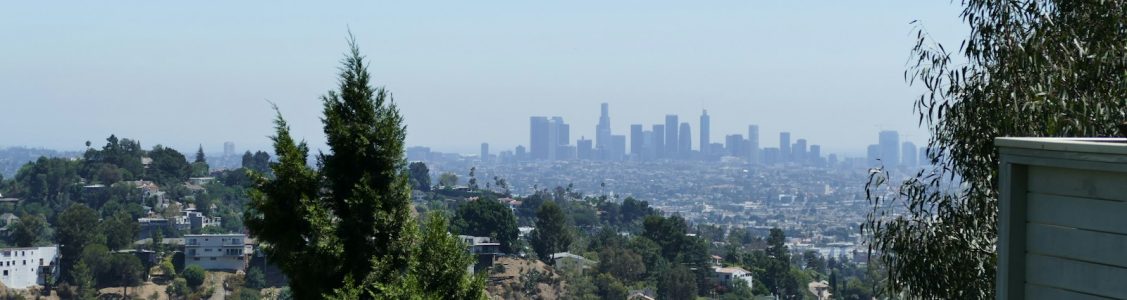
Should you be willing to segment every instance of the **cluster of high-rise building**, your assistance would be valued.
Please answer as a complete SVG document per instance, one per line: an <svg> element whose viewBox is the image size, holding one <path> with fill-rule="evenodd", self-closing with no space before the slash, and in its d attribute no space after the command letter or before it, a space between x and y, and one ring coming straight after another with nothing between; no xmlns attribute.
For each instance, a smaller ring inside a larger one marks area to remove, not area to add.
<svg viewBox="0 0 1127 300"><path fill-rule="evenodd" d="M741 133L728 135L722 142L711 142L711 119L706 110L702 111L698 125L697 145L694 149L692 125L687 122L681 122L678 115L672 114L666 115L663 123L649 125L641 124L631 124L628 134L615 134L612 130L608 103L602 103L598 123L595 127L594 141L582 136L571 145L570 126L560 117L530 116L529 147L518 146L514 151L502 151L497 155L502 161L513 160L603 160L610 161L693 160L715 160L724 157L736 157L756 164L793 163L817 165L826 163L821 153L819 145L808 145L805 139L797 139L792 145L789 132L781 132L779 147L760 148L760 135L758 125L749 125L746 136ZM491 160L487 142L481 145L481 160Z"/></svg>
<svg viewBox="0 0 1127 300"><path fill-rule="evenodd" d="M917 147L914 143L907 141L901 143L898 131L881 131L878 136L878 143L869 145L867 151L867 163L874 165L882 165L886 167L905 167L912 168L929 163L930 160L927 155L926 147Z"/></svg>

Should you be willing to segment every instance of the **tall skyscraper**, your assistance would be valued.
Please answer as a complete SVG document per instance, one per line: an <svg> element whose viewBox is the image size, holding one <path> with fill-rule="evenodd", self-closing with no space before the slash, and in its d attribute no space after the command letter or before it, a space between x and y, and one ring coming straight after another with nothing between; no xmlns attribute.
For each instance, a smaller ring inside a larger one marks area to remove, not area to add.
<svg viewBox="0 0 1127 300"><path fill-rule="evenodd" d="M725 147L728 153L728 155L737 157L742 156L744 152L743 147L744 141L742 135L738 134L734 134L732 135L727 135L725 141Z"/></svg>
<svg viewBox="0 0 1127 300"><path fill-rule="evenodd" d="M691 142L691 128L689 123L685 122L680 124L679 142L678 149L678 154L680 158L685 159L689 159L692 153Z"/></svg>
<svg viewBox="0 0 1127 300"><path fill-rule="evenodd" d="M594 158L593 153L593 145L591 140L584 138L586 137L581 137L577 142L577 158L580 159L589 160Z"/></svg>
<svg viewBox="0 0 1127 300"><path fill-rule="evenodd" d="M879 162L878 161L881 155L881 149L879 144L873 144L868 146L867 151L867 158L866 163L870 166L877 166Z"/></svg>
<svg viewBox="0 0 1127 300"><path fill-rule="evenodd" d="M788 132L780 132L779 137L779 161L789 161L791 155L790 133Z"/></svg>
<svg viewBox="0 0 1127 300"><path fill-rule="evenodd" d="M665 157L666 149L665 143L666 139L665 126L660 124L656 124L652 126L653 138L653 146L655 154L655 158L661 158Z"/></svg>
<svg viewBox="0 0 1127 300"><path fill-rule="evenodd" d="M655 146L656 137L654 132L650 130L646 130L642 133L643 135L642 160L651 160L655 159L657 154L657 150Z"/></svg>
<svg viewBox="0 0 1127 300"><path fill-rule="evenodd" d="M911 142L902 142L902 160L901 165L908 167L916 167L918 158L917 151L917 147Z"/></svg>
<svg viewBox="0 0 1127 300"><path fill-rule="evenodd" d="M759 129L758 125L748 125L748 134L747 136L749 141L747 150L748 154L749 163L760 163L762 158L760 156L759 133Z"/></svg>
<svg viewBox="0 0 1127 300"><path fill-rule="evenodd" d="M927 147L919 147L917 164L921 166L928 166L932 163L927 153Z"/></svg>
<svg viewBox="0 0 1127 300"><path fill-rule="evenodd" d="M235 155L235 146L233 142L227 141L229 142L224 142L223 147L223 156L226 157L231 157Z"/></svg>
<svg viewBox="0 0 1127 300"><path fill-rule="evenodd" d="M640 159L643 154L644 137L643 136L643 124L632 124L630 127L630 152L636 159Z"/></svg>
<svg viewBox="0 0 1127 300"><path fill-rule="evenodd" d="M519 161L523 161L528 159L526 149L523 145L519 145L515 148L515 152L514 155L516 160Z"/></svg>
<svg viewBox="0 0 1127 300"><path fill-rule="evenodd" d="M552 160L559 159L558 154L562 146L567 146L569 143L569 125L565 123L561 117L554 117L550 118L539 116L532 116L530 120L530 158L536 160Z"/></svg>
<svg viewBox="0 0 1127 300"><path fill-rule="evenodd" d="M557 129L557 137L556 141L557 145L570 145L570 125L562 121L562 119L557 117L555 125Z"/></svg>
<svg viewBox="0 0 1127 300"><path fill-rule="evenodd" d="M700 119L700 127L699 146L699 152L704 156L710 155L709 154L710 136L710 117L707 112L707 110L703 110Z"/></svg>
<svg viewBox="0 0 1127 300"><path fill-rule="evenodd" d="M881 163L886 167L893 168L900 164L900 156L901 146L899 140L899 134L895 131L881 131L879 134L879 152Z"/></svg>
<svg viewBox="0 0 1127 300"><path fill-rule="evenodd" d="M617 161L622 160L626 151L626 135L611 135L608 150L609 156L605 159Z"/></svg>
<svg viewBox="0 0 1127 300"><path fill-rule="evenodd" d="M793 147L792 156L792 160L796 162L807 162L807 157L806 153L807 149L807 141L804 139L797 139Z"/></svg>
<svg viewBox="0 0 1127 300"><path fill-rule="evenodd" d="M820 145L809 145L809 151L807 156L807 160L812 164L817 165L821 165L822 160L821 156L821 152Z"/></svg>
<svg viewBox="0 0 1127 300"><path fill-rule="evenodd" d="M553 146L549 138L549 121L547 117L538 116L530 117L530 129L529 158L535 160L543 160L548 159L549 147Z"/></svg>
<svg viewBox="0 0 1127 300"><path fill-rule="evenodd" d="M665 120L665 156L671 158L677 157L678 143L679 142L678 133L679 124L677 115L666 115Z"/></svg>
<svg viewBox="0 0 1127 300"><path fill-rule="evenodd" d="M489 161L490 154L489 153L489 144L487 143L481 143L480 156L480 160L484 162Z"/></svg>
<svg viewBox="0 0 1127 300"><path fill-rule="evenodd" d="M609 107L608 103L601 103L601 105L599 121L596 127L595 146L596 149L607 149L609 145L611 133L609 111Z"/></svg>

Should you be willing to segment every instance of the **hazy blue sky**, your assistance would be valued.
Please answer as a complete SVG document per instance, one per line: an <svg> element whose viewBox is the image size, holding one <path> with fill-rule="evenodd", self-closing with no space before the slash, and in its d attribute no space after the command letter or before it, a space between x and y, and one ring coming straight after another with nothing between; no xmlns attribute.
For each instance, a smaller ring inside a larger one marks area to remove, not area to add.
<svg viewBox="0 0 1127 300"><path fill-rule="evenodd" d="M863 153L864 145L875 143L878 129L902 130L904 139L922 144L926 138L910 108L920 89L908 87L902 76L915 35L910 20L921 19L932 34L954 46L968 31L958 18L959 7L947 1L895 1L490 1L306 2L296 3L235 1L156 3L152 1L72 2L18 1L4 5L0 17L0 147L17 145L78 150L87 139L99 145L111 133L140 140L146 149L157 143L191 152L200 143L210 152L220 152L223 141L233 141L239 150L268 148L273 114L267 100L276 102L297 136L321 146L319 95L335 87L338 63L346 47L346 29L350 27L371 65L374 80L393 92L408 123L408 145L427 145L437 150L475 153L480 142L489 142L496 151L528 143L529 115L563 116L571 125L573 138L593 136L601 102L610 102L613 131L624 134L632 123L654 124L671 112L693 124L695 149L699 112L707 108L712 118L712 141L721 141L726 133L745 133L747 124L760 124L763 146L777 146L778 131L785 130L833 152Z"/></svg>

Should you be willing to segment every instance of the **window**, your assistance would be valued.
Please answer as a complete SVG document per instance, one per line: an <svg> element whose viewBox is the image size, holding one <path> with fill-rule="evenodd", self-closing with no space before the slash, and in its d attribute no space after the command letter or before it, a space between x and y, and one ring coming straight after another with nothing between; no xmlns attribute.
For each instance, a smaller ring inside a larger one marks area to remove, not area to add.
<svg viewBox="0 0 1127 300"><path fill-rule="evenodd" d="M198 257L193 257L194 262L195 261L199 261L201 259Z"/></svg>
<svg viewBox="0 0 1127 300"><path fill-rule="evenodd" d="M23 260L22 265L26 266L27 264L27 260Z"/></svg>
<svg viewBox="0 0 1127 300"><path fill-rule="evenodd" d="M8 272L9 274L8 270L4 270L3 272L3 276L8 276Z"/></svg>
<svg viewBox="0 0 1127 300"><path fill-rule="evenodd" d="M214 257L211 257L210 260L212 261L214 261L218 258Z"/></svg>

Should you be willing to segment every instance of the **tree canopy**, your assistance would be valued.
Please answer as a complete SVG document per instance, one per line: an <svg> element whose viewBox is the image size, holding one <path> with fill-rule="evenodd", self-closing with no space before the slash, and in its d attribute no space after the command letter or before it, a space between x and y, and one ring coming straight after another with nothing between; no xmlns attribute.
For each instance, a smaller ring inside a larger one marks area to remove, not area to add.
<svg viewBox="0 0 1127 300"><path fill-rule="evenodd" d="M410 176L409 174L412 188L426 192L431 190L431 180L428 167L422 162L412 162L409 166Z"/></svg>
<svg viewBox="0 0 1127 300"><path fill-rule="evenodd" d="M1127 118L1127 60L1122 59L1127 53L1127 4L1119 1L1063 1L1041 0L1007 1L967 0L960 16L971 30L958 48L946 47L932 39L921 25L913 52L914 64L903 74L913 84L920 84L927 89L914 103L921 124L932 133L926 152L933 166L902 181L892 182L902 176L886 171L873 173L866 190L874 209L862 230L871 237L871 248L889 268L890 288L921 298L978 299L994 298L998 204L998 157L992 139L1007 136L1062 137L1124 135L1117 126ZM896 208L907 208L904 212L892 211Z"/></svg>
<svg viewBox="0 0 1127 300"><path fill-rule="evenodd" d="M459 234L477 236L486 236L496 239L500 245L501 251L505 253L515 253L514 245L517 241L519 234L515 217L510 208L496 200L484 197L474 201L469 201L458 208L451 224L451 231Z"/></svg>
<svg viewBox="0 0 1127 300"><path fill-rule="evenodd" d="M180 184L186 181L191 174L191 168L183 154L174 149L157 145L148 154L152 160L152 163L147 170L147 177L160 185Z"/></svg>
<svg viewBox="0 0 1127 300"><path fill-rule="evenodd" d="M246 224L253 235L265 244L264 251L289 277L294 298L307 299L330 297L346 299L365 298L393 298L406 295L438 295L445 297L484 298L483 280L466 273L470 257L457 239L446 231L446 222L440 216L429 222L440 222L441 232L431 223L421 232L415 221L410 204L411 191L404 154L405 129L402 118L389 92L382 88L371 88L367 67L354 41L350 41L350 52L343 58L338 89L323 95L323 125L329 151L318 156L319 170L314 170L306 163L308 148L304 142L297 144L290 135L288 126L280 114L276 120L276 134L272 137L279 162L271 166L275 179L257 176L255 190L245 216Z"/></svg>
<svg viewBox="0 0 1127 300"><path fill-rule="evenodd" d="M536 216L535 228L531 234L530 243L538 256L542 261L552 263L551 255L555 253L566 251L569 245L573 242L574 236L567 223L567 217L559 206L553 201L547 201L539 207Z"/></svg>

